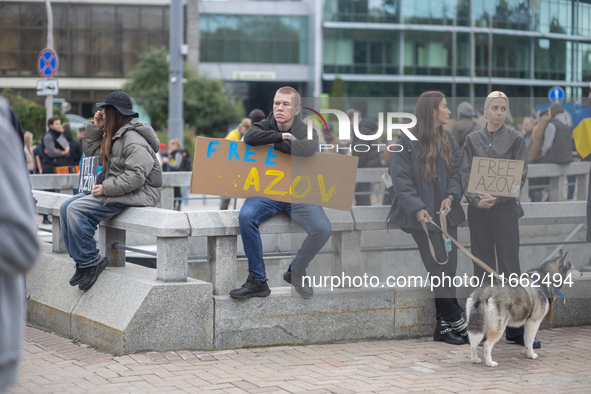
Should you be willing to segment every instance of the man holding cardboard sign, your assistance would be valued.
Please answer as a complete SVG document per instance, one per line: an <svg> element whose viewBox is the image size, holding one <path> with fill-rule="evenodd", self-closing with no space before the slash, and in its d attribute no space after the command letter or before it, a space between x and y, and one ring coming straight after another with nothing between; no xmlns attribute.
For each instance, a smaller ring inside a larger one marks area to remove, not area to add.
<svg viewBox="0 0 591 394"><path fill-rule="evenodd" d="M297 292L304 297L310 297L314 292L309 283L305 286L302 281L307 266L328 240L332 231L330 222L321 207L313 204L296 204L273 200L263 197L253 197L246 200L240 212L239 219L240 230L249 266L249 275L242 287L231 291L230 295L235 298L266 297L272 291L268 288L259 225L281 211L289 214L293 221L305 230L308 235L289 268L283 277L288 283L292 284ZM314 130L312 140L307 140L307 126L301 121L300 110L300 96L296 90L290 87L282 87L276 93L273 104L273 113L266 119L252 125L243 138L246 144L253 146L272 144L275 150L291 155L306 157L311 156L318 150L318 136Z"/></svg>

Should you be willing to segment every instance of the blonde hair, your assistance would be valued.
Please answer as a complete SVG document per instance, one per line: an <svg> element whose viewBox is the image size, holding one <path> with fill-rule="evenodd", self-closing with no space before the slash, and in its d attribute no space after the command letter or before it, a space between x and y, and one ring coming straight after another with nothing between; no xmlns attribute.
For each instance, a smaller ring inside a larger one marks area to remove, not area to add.
<svg viewBox="0 0 591 394"><path fill-rule="evenodd" d="M170 144L174 144L178 147L182 147L181 146L180 142L178 138L174 138L169 141L169 146Z"/></svg>
<svg viewBox="0 0 591 394"><path fill-rule="evenodd" d="M508 98L506 94L500 91L493 91L487 96L484 107L484 116L488 121L486 112L491 102L496 98L501 98L505 100L507 104L507 107L509 107L509 102Z"/></svg>
<svg viewBox="0 0 591 394"><path fill-rule="evenodd" d="M239 125L240 128L247 128L247 129L251 127L252 122L250 118L243 118Z"/></svg>
<svg viewBox="0 0 591 394"><path fill-rule="evenodd" d="M25 146L30 146L32 143L33 138L33 134L31 132L27 131L24 134L24 142Z"/></svg>

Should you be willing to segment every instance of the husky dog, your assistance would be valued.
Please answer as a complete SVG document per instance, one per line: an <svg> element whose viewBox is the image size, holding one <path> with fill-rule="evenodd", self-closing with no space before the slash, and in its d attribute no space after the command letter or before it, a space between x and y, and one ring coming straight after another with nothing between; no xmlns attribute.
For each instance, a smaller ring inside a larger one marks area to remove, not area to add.
<svg viewBox="0 0 591 394"><path fill-rule="evenodd" d="M491 286L481 287L474 291L467 300L466 309L468 324L469 339L471 346L471 362L476 363L481 363L481 359L477 355L478 346L485 336L487 338L483 346L486 366L495 367L499 364L491 359L492 348L501 337L506 327L519 327L524 325L524 339L527 356L532 359L536 359L537 355L533 350L534 339L542 320L548 312L554 299L561 294L560 289L566 280L579 280L583 275L573 268L572 264L567 260L567 254L562 255L562 249L559 256L526 273L529 280L524 279L521 283L513 282L503 284L497 279Z"/></svg>

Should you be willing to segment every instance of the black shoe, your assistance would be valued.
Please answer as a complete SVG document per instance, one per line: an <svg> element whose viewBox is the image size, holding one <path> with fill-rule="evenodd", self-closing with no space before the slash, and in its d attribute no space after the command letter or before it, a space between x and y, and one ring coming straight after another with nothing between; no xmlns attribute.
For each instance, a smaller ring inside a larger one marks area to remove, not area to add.
<svg viewBox="0 0 591 394"><path fill-rule="evenodd" d="M233 290L229 293L231 297L239 299L245 299L255 297L264 297L268 296L271 292L266 281L262 282L255 282L254 275L251 271L245 283L239 288Z"/></svg>
<svg viewBox="0 0 591 394"><path fill-rule="evenodd" d="M49 216L45 215L44 214L42 224L49 225L53 224L52 223L52 221L47 217Z"/></svg>
<svg viewBox="0 0 591 394"><path fill-rule="evenodd" d="M305 270L300 271L296 270L292 270L284 273L284 280L286 280L286 274L289 274L289 279L288 283L290 283L298 293L304 298L308 298L312 296L314 292L312 287L310 281L308 280L303 283L302 279L306 274Z"/></svg>
<svg viewBox="0 0 591 394"><path fill-rule="evenodd" d="M449 344L461 345L466 343L462 337L455 333L451 326L451 323L440 319L437 324L434 335L434 341L443 341Z"/></svg>
<svg viewBox="0 0 591 394"><path fill-rule="evenodd" d="M87 268L82 269L83 273L81 274L83 275L79 283L79 289L84 291L89 289L93 286L97 279L100 274L108 264L108 259L105 257L103 257L98 264L98 265Z"/></svg>
<svg viewBox="0 0 591 394"><path fill-rule="evenodd" d="M290 284L292 283L291 278L291 270L287 270L283 275L283 277L284 281Z"/></svg>
<svg viewBox="0 0 591 394"><path fill-rule="evenodd" d="M77 263L75 266L75 273L71 279L70 279L69 283L71 286L75 286L79 284L83 276L83 269L80 269Z"/></svg>
<svg viewBox="0 0 591 394"><path fill-rule="evenodd" d="M463 315L458 315L453 319L449 322L454 332L460 336L465 342L465 343L469 343L468 327L467 323L462 316Z"/></svg>
<svg viewBox="0 0 591 394"><path fill-rule="evenodd" d="M508 341L513 341L514 343L515 344L523 346L525 346L524 339L524 338L522 335L521 337L513 338L507 338ZM534 339L533 345L533 349L540 349L541 347L541 343L536 339Z"/></svg>

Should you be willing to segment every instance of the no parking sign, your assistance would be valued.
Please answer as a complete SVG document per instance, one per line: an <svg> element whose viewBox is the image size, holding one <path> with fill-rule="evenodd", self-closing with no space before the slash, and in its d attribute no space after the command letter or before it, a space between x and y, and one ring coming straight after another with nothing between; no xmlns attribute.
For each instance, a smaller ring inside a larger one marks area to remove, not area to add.
<svg viewBox="0 0 591 394"><path fill-rule="evenodd" d="M48 79L53 77L57 73L59 65L59 61L57 53L53 50L49 48L44 48L40 53L38 58L37 65L38 71L41 76Z"/></svg>

